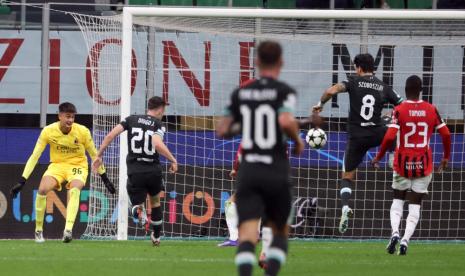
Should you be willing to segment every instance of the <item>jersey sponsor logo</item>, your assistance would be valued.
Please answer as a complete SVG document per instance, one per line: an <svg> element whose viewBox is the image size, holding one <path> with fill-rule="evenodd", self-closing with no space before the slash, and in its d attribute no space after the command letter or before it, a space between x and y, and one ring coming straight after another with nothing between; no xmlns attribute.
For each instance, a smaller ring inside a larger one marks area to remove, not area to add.
<svg viewBox="0 0 465 276"><path fill-rule="evenodd" d="M262 89L264 90L256 89L241 89L239 92L239 99L242 100L263 101L267 101L274 100L277 98L277 94L278 94L276 89Z"/></svg>
<svg viewBox="0 0 465 276"><path fill-rule="evenodd" d="M384 87L383 85L375 83L360 81L358 83L358 87L360 88L364 88L373 89L379 91L383 91Z"/></svg>
<svg viewBox="0 0 465 276"><path fill-rule="evenodd" d="M76 153L78 152L80 148L78 147L71 147L63 145L57 145L55 149L61 153L65 154Z"/></svg>

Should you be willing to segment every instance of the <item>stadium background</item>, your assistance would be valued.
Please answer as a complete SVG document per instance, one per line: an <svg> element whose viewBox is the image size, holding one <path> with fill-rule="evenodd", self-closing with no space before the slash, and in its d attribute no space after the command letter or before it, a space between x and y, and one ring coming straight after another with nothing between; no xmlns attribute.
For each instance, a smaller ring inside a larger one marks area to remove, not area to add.
<svg viewBox="0 0 465 276"><path fill-rule="evenodd" d="M0 66L0 133L0 238L30 238L34 227L33 201L38 181L48 162L48 155L44 154L28 185L17 200L11 201L8 197L8 190L18 178L40 131L41 85L42 69L41 61L42 9L12 5L2 5L0 19L6 23L0 30ZM60 13L52 12L50 18L49 67L44 69L49 76L47 114L47 123L55 121L57 104L67 100L76 102L80 113L76 121L91 127L91 108L94 91L90 88L86 68L86 49L78 30L70 17ZM195 200L205 201L204 208L192 209L196 220L175 232L190 235L221 235L222 233L211 232L215 225L220 225L219 215L230 190L231 184L226 175L217 175L212 182L203 180L203 190L189 191L176 191L168 185L164 209L168 210L169 200L175 200L178 216L194 217L182 212L184 206ZM317 163L298 164L316 169L306 171L309 175L302 175L304 179L314 179L323 173L326 179L338 179L335 170L326 170L340 165L343 156L330 154L345 146L345 127L343 123L331 125L339 131L328 138L332 142L323 151L305 151L313 157L306 160L321 160ZM198 151L182 143L173 150L182 165L181 170L189 176L189 170L195 169L192 165L200 164L210 166L213 171L216 166L230 165L232 161L232 155L222 158L214 158L215 151ZM47 206L45 238L61 238L66 195L60 191ZM388 231L387 221L374 219L380 216L371 210L386 210L388 206L383 193L378 193L379 201L375 200L366 203L366 218L359 227L370 231L383 228ZM172 130L178 132L178 139L185 133L186 144L203 144L212 149L228 147L231 152L238 146L238 140L228 144L210 144L212 132L203 132L204 136L197 134L195 141L190 140L189 130ZM100 15L115 13L119 9L115 6L83 6L51 4L53 8ZM461 160L464 150L463 118L449 118L457 128L452 129L455 140L452 160ZM465 77L461 72L465 72L465 56L463 47L458 46L457 88L461 91L461 98L453 108L464 109ZM81 192L81 204L75 231L78 236L83 232L87 221L87 205L88 189ZM325 225L333 230L336 220L331 219L320 222L320 237L333 237L333 231L325 232ZM450 198L465 198L465 192L458 187L455 191L448 184L443 187L434 187L451 194ZM308 194L304 199L314 197L336 199L335 181L326 183L334 193ZM385 183L377 183L376 179L385 179L385 175L370 173L363 176L380 187L373 189L383 191ZM269 7L286 8L294 7L291 1L267 1ZM163 4L202 4L210 1L174 1L159 1ZM169 223L181 219L166 212L165 217L165 227L179 227ZM432 57L431 49L419 47L422 52L424 66ZM236 1L238 6L261 6L263 1ZM441 98L438 93L448 93L430 90L426 96L436 100ZM434 209L434 204L450 204L452 203L427 201L424 209ZM334 83L334 75L328 74L322 88ZM450 233L427 233L429 237L446 238ZM153 4L158 1L130 1L134 4ZM448 228L457 228L465 232L465 225L448 225ZM179 116L169 115L166 119L170 121L182 120ZM328 55L337 55L337 46L327 51ZM391 78L390 83L400 88L402 83ZM464 179L463 172L448 176ZM348 105L340 98L338 103L343 109ZM434 70L425 78L432 81L434 77ZM366 235L379 236L387 233L362 233ZM310 105L316 101L309 99L301 104ZM453 209L458 210L457 206L444 206L446 210ZM464 223L460 219L442 223ZM369 52L375 55L380 49L373 49ZM451 235L463 237L465 233L455 233ZM319 89L315 95L315 100L323 89ZM210 201L208 195L220 200ZM393 5L404 1L390 1ZM212 189L225 186L225 190ZM452 216L461 217L458 211ZM434 57L440 59L441 51ZM337 217L329 213L325 217ZM304 233L309 237L316 233ZM67 53L82 53L74 56ZM166 141L171 141L169 132ZM187 182L197 180L185 178ZM441 157L435 154L436 161ZM422 1L410 1L417 4ZM33 3L42 1L27 1ZM420 4L414 7L422 8ZM201 178L201 173L195 172ZM435 151L440 152L439 146ZM339 122L339 118L332 119Z"/></svg>

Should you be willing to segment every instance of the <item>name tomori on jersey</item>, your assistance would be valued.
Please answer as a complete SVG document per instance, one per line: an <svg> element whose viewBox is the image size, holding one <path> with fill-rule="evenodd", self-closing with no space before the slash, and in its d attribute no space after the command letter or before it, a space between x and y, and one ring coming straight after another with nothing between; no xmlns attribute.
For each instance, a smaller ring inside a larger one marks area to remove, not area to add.
<svg viewBox="0 0 465 276"><path fill-rule="evenodd" d="M262 89L264 90L256 89L241 89L239 92L239 99L244 100L264 101L275 100L277 97L277 90L275 89Z"/></svg>
<svg viewBox="0 0 465 276"><path fill-rule="evenodd" d="M378 91L382 91L384 88L384 86L379 84L368 82L359 81L358 83L358 87L361 88L366 88L373 89Z"/></svg>
<svg viewBox="0 0 465 276"><path fill-rule="evenodd" d="M426 111L424 110L408 110L409 112L409 116L414 117L426 117Z"/></svg>

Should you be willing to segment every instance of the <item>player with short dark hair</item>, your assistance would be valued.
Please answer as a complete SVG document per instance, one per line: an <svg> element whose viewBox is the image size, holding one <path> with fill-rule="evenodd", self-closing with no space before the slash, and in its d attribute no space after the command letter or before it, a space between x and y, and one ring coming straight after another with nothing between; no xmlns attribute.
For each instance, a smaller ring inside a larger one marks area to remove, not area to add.
<svg viewBox="0 0 465 276"><path fill-rule="evenodd" d="M347 231L349 218L353 212L349 205L349 200L352 192L352 188L356 173L356 169L362 161L366 153L369 149L380 145L386 131L385 125L381 117L382 110L385 103L396 105L402 103L402 98L390 87L374 76L373 72L374 68L374 58L369 54L358 54L354 60L356 75L348 77L348 79L329 88L322 95L319 103L313 107L313 112L322 112L324 104L337 94L343 92L349 93L349 98L350 104L348 122L347 126L348 130L348 140L344 156L342 178L340 181L340 194L342 206L342 213L339 228L339 232L343 233Z"/></svg>
<svg viewBox="0 0 465 276"><path fill-rule="evenodd" d="M65 188L69 189L69 198L66 210L66 222L65 229L63 233L63 242L68 243L72 240L72 230L79 207L80 196L80 192L85 185L88 173L88 161L85 153L87 152L92 159L96 159L97 153L92 137L88 128L74 122L77 111L75 106L71 103L65 102L59 105L59 121L46 126L41 132L34 149L25 166L21 179L11 190L11 196L15 198L25 184L31 174L47 144L50 144L50 163L41 180L35 202L36 221L35 232L35 241L41 243L45 241L43 235L43 224L46 207L46 203L47 193L54 189L61 191L63 183L67 183ZM105 168L100 164L96 169L100 175L106 187L111 193L115 193L115 188L108 178L105 172Z"/></svg>
<svg viewBox="0 0 465 276"><path fill-rule="evenodd" d="M93 168L98 167L102 161L103 154L105 150L116 137L126 130L128 131L128 154L126 160L128 177L127 186L127 190L132 207L131 212L134 217L138 218L141 224L145 224L145 202L148 194L150 195L151 207L151 223L152 227L151 240L154 246L159 246L163 219L160 201L160 193L164 188L164 183L161 164L160 165L159 154L167 158L171 163L169 170L172 173L178 172L177 161L163 141L165 130L161 122L167 103L161 98L156 96L149 99L147 105L147 115L132 115L126 118L112 129L104 139L98 152L97 158L93 164Z"/></svg>
<svg viewBox="0 0 465 276"><path fill-rule="evenodd" d="M226 109L225 115L218 124L216 130L219 137L230 137L241 131L242 160L238 174L236 186L237 190L236 201L239 220L239 243L235 261L240 275L251 275L253 265L256 261L255 250L259 220L263 214L273 229L273 239L268 252L266 274L271 275L277 274L286 257L288 246L287 238L288 234L288 227L287 222L291 208L291 194L290 167L287 157L286 150L287 146L286 136L295 142L295 153L300 154L304 147L303 143L298 134L299 126L293 115L296 103L296 93L293 88L278 80L283 63L281 46L277 42L269 41L262 41L258 47L257 59L256 63L259 70L259 78L244 87L235 89L231 96L231 103Z"/></svg>
<svg viewBox="0 0 465 276"><path fill-rule="evenodd" d="M379 163L386 151L394 142L399 131L399 142L395 152L393 180L393 201L390 212L392 235L387 247L387 252L393 254L396 250L397 245L400 240L399 255L406 255L409 241L414 232L420 216L420 208L422 199L428 192L428 186L431 181L433 168L432 153L429 142L435 128L441 136L444 150L444 154L438 169L439 173L446 168L450 157L451 139L449 129L441 118L435 106L420 99L420 92L422 88L422 81L418 76L412 75L406 81L405 91L407 100L394 109L391 123L385 136L378 154L372 161L375 168L379 168ZM404 201L409 200L409 209L404 236L400 239L399 226L403 212Z"/></svg>

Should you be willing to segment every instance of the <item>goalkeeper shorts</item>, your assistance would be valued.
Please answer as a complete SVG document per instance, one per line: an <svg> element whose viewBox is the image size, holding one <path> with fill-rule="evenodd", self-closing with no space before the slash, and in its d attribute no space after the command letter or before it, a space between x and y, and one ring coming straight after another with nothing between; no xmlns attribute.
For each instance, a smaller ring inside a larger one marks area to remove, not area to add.
<svg viewBox="0 0 465 276"><path fill-rule="evenodd" d="M80 166L62 163L51 163L48 167L46 171L43 176L50 176L56 179L58 183L56 190L61 191L63 182L67 182L66 188L69 189L69 183L74 180L78 180L85 184L87 179L88 173L88 168Z"/></svg>

